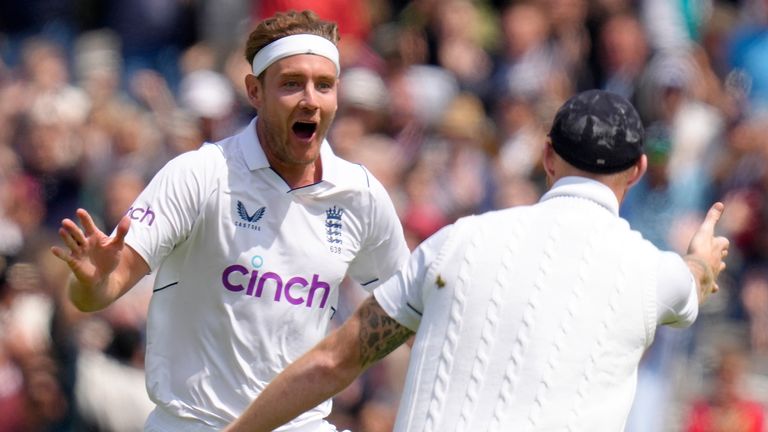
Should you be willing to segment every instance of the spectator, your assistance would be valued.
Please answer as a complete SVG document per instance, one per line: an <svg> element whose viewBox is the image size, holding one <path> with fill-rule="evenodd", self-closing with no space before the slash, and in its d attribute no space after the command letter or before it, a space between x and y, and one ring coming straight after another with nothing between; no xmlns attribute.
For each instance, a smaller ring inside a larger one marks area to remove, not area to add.
<svg viewBox="0 0 768 432"><path fill-rule="evenodd" d="M640 104L647 129L663 129L670 139L666 173L650 172L621 209L641 230L678 248L693 222L704 217L693 201L724 200L727 208L719 227L733 241L722 293L703 313L702 332L687 342L683 368L653 349L645 357L665 370L666 412L643 416L659 422L652 430L680 430L685 399L696 382L713 378L692 365L702 364L726 327L751 357L765 351L764 267L768 266L768 146L765 131L766 92L764 50L768 9L764 0L712 0L693 2L614 0L389 0L290 0L153 0L105 2L96 0L0 1L0 254L34 268L43 281L35 292L52 308L49 357L57 364L41 368L58 380L68 407L61 422L79 427L80 409L74 398L78 353L94 353L92 344L81 345L90 323L61 296L62 266L32 256L61 217L81 206L92 209L99 228L108 233L130 206L125 201L171 157L199 148L206 138L237 133L256 115L243 80L252 67L243 58L245 35L263 9L315 5L318 13L342 17L340 105L328 139L339 156L367 166L389 191L412 247L460 214L535 202L546 187L540 154L555 108L575 92L598 87L624 93ZM364 390L344 414L353 425L373 424L371 413L392 411L399 389L379 377L403 367L400 360L360 385ZM96 354L104 355L111 326L145 321L150 279L106 316L93 316L102 328ZM10 394L26 395L25 367L12 355L4 367ZM355 282L343 282L348 310L361 300ZM684 212L672 212L660 201L668 199L685 206ZM2 318L17 329L25 321L18 313ZM766 371L757 367L746 381L766 379ZM482 109L468 109L467 99L480 98ZM663 330L656 336L660 349L669 339ZM214 81L221 90L191 84ZM204 115L227 114L214 122Z"/></svg>
<svg viewBox="0 0 768 432"><path fill-rule="evenodd" d="M765 408L758 402L751 398L744 388L744 382L748 367L747 360L742 352L733 350L723 350L720 354L716 369L714 373L715 377L708 397L697 400L692 405L685 428L685 432L726 432L730 431L749 432L763 432L765 424Z"/></svg>

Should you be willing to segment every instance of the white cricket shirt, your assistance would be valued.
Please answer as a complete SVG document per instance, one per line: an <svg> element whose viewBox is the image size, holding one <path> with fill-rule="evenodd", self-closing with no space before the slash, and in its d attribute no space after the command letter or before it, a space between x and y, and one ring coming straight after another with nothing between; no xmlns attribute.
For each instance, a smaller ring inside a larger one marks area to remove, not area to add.
<svg viewBox="0 0 768 432"><path fill-rule="evenodd" d="M395 209L383 186L363 167L337 158L326 141L322 145L323 180L317 184L293 190L271 169L257 138L254 121L237 135L178 156L162 168L127 213L133 221L125 242L145 259L156 278L148 316L146 367L148 393L157 406L147 423L147 430L218 431L237 417L277 373L323 338L336 309L339 284L346 274L370 290L404 264L409 254ZM331 411L329 400L278 430L294 430L319 421Z"/></svg>
<svg viewBox="0 0 768 432"><path fill-rule="evenodd" d="M378 302L391 317L417 333L395 428L399 431L557 431L614 432L622 430L634 396L638 361L652 341L657 324L685 326L694 322L699 309L694 278L679 255L658 250L618 216L619 205L613 192L600 182L570 176L557 182L535 206L517 207L462 219L434 235L417 248L406 267L373 292Z"/></svg>

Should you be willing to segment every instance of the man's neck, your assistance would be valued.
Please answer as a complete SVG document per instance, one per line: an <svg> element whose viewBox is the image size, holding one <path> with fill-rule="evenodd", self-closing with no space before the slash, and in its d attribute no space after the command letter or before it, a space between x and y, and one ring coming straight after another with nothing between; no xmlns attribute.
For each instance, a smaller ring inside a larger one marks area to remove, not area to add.
<svg viewBox="0 0 768 432"><path fill-rule="evenodd" d="M604 175L588 173L574 168L572 171L565 171L562 175L550 180L552 185L560 179L564 177L578 177L587 178L601 183L609 188L614 194L618 202L622 203L628 191L628 186L616 175Z"/></svg>
<svg viewBox="0 0 768 432"><path fill-rule="evenodd" d="M303 187L317 183L322 180L322 163L319 157L312 163L305 165L292 165L284 164L274 159L269 153L265 151L268 160L272 169L278 173L288 185L292 189Z"/></svg>

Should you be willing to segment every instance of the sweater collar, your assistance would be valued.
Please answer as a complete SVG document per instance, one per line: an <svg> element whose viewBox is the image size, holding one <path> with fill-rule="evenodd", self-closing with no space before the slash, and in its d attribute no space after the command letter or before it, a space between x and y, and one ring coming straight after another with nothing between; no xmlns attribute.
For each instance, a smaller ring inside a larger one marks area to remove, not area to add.
<svg viewBox="0 0 768 432"><path fill-rule="evenodd" d="M571 176L562 178L556 182L550 190L543 195L540 201L544 201L558 197L576 197L586 199L592 201L608 210L613 214L619 216L619 203L613 191L607 186L595 180L582 177Z"/></svg>

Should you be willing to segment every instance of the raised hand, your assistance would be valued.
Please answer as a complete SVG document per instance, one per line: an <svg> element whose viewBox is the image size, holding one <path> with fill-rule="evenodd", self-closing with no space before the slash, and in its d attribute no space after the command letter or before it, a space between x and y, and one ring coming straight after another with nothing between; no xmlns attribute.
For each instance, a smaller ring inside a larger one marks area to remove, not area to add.
<svg viewBox="0 0 768 432"><path fill-rule="evenodd" d="M84 229L79 228L75 222L69 219L64 219L58 232L65 244L66 248L54 246L51 249L52 253L67 264L82 289L92 292L99 290L120 262L124 247L124 240L130 225L130 219L126 216L120 220L114 237L109 236L98 229L89 213L83 209L78 209L76 213Z"/></svg>
<svg viewBox="0 0 768 432"><path fill-rule="evenodd" d="M728 254L729 240L721 236L714 236L715 228L724 210L724 205L718 201L708 211L703 222L692 238L685 258L694 274L698 277L699 285L699 297L701 301L708 295L718 291L717 279L719 275L726 267L724 260Z"/></svg>

